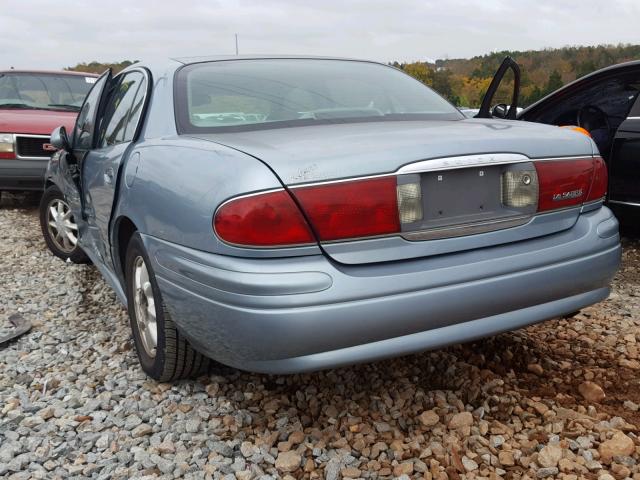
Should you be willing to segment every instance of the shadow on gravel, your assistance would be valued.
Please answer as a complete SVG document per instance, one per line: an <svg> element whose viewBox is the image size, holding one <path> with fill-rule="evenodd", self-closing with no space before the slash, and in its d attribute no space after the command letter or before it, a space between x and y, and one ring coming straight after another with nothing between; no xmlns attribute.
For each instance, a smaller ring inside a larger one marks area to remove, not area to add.
<svg viewBox="0 0 640 480"><path fill-rule="evenodd" d="M37 208L39 204L42 193L40 192L0 192L0 209L15 209L34 210L37 215Z"/></svg>
<svg viewBox="0 0 640 480"><path fill-rule="evenodd" d="M197 381L201 383L219 382L227 385L228 390L242 392L258 390L263 394L253 399L271 398L282 404L294 406L303 416L303 426L318 426L318 421L334 404L343 410L347 404L351 415L370 415L374 420L391 412L397 404L420 405L422 398L444 398L490 411L494 419L507 421L521 399L532 399L584 412L594 403L584 400L577 387L585 380L585 373L593 372L596 381L605 388L608 397L596 407L598 411L621 417L633 424L640 425L640 415L623 407L624 401L640 402L640 381L632 370L618 366L615 358L616 350L594 349L587 343L578 348L560 347L568 340L554 334L570 327L571 322L581 321L586 324L590 318L583 316L554 320L523 330L502 334L475 342L401 358L314 373L285 376L272 376L247 373L227 368ZM235 408L264 408L257 401L239 401ZM396 417L400 426L419 411Z"/></svg>

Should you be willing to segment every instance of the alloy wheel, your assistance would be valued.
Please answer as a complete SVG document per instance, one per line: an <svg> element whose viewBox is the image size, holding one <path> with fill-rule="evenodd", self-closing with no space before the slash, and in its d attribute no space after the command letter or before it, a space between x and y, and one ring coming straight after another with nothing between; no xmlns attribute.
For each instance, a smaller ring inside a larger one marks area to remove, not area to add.
<svg viewBox="0 0 640 480"><path fill-rule="evenodd" d="M78 227L74 219L70 208L66 202L58 198L54 198L49 203L47 207L47 226L50 236L57 248L68 254L74 250L77 244L78 238Z"/></svg>
<svg viewBox="0 0 640 480"><path fill-rule="evenodd" d="M143 257L138 255L134 262L134 293L133 298L135 315L138 329L142 345L148 357L155 358L157 348L158 328L156 314L155 301L147 267Z"/></svg>

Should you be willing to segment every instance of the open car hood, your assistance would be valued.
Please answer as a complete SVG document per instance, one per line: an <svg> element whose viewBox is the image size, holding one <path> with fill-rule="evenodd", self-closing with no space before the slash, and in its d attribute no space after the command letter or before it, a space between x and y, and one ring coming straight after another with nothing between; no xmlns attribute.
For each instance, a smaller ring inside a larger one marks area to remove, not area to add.
<svg viewBox="0 0 640 480"><path fill-rule="evenodd" d="M7 133L25 134L42 135L50 135L53 130L60 126L65 126L68 132L72 132L78 112L31 109L27 110L0 108L0 133Z"/></svg>

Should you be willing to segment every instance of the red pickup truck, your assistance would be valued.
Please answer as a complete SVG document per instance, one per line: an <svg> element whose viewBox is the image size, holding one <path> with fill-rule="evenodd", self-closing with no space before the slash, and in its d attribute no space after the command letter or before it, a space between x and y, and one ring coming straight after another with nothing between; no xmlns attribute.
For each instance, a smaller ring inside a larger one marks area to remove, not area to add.
<svg viewBox="0 0 640 480"><path fill-rule="evenodd" d="M43 71L7 70L0 72L0 190L42 190L44 174L48 160L55 149L50 143L50 135L53 129L64 124L68 131L73 131L73 125L86 95L97 78L94 74L65 71Z"/></svg>

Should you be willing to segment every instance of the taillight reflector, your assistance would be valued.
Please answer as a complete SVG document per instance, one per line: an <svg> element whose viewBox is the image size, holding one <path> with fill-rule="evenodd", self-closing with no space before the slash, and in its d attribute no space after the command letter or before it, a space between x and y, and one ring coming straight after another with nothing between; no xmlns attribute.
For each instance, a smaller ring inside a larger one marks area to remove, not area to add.
<svg viewBox="0 0 640 480"><path fill-rule="evenodd" d="M294 201L286 191L280 190L233 199L222 205L217 211L214 217L214 228L218 236L226 242L239 245L263 247L305 244L315 242L313 235L300 211Z"/></svg>
<svg viewBox="0 0 640 480"><path fill-rule="evenodd" d="M539 184L538 208L539 212L569 207L579 205L586 201L591 186L594 167L593 159L585 159L550 161L540 161L535 163Z"/></svg>
<svg viewBox="0 0 640 480"><path fill-rule="evenodd" d="M395 176L383 177L295 188L292 191L313 227L320 241L324 241L381 235L400 232L400 224L397 199L397 181Z"/></svg>

